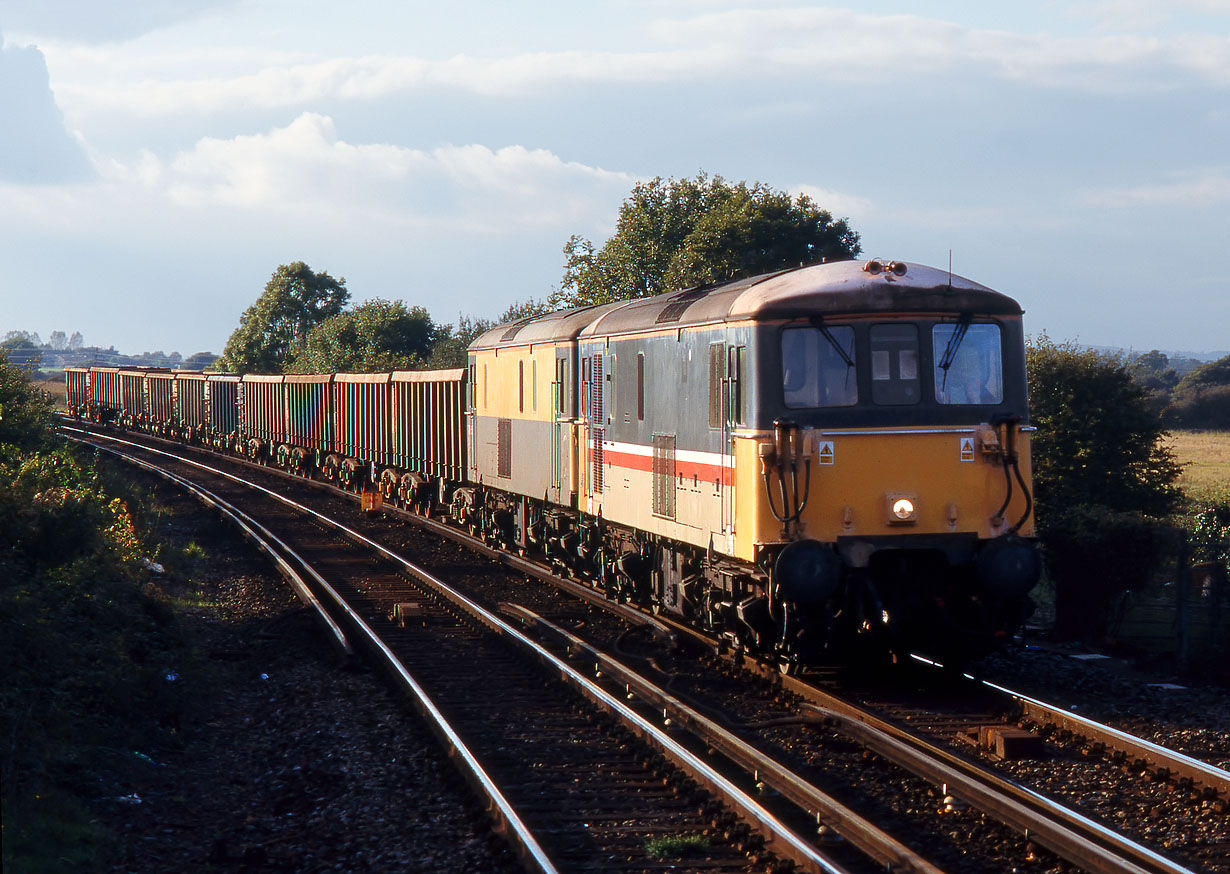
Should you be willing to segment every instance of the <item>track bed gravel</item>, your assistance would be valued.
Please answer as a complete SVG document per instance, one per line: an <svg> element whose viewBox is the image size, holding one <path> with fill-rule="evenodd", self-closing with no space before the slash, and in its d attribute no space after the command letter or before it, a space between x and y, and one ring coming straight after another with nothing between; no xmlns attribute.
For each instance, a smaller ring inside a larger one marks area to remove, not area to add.
<svg viewBox="0 0 1230 874"><path fill-rule="evenodd" d="M255 871L318 872L396 872L517 871L515 861L491 838L454 771L412 712L395 699L378 676L362 670L341 669L318 626L278 578L216 514L158 484L159 501L173 512L158 534L181 549L194 542L206 555L151 581L173 598L190 598L195 604L184 608L184 626L193 652L188 664L166 667L189 704L177 732L179 748L141 751L153 761L125 790L134 800L100 802L100 819L120 838L114 872Z"/></svg>

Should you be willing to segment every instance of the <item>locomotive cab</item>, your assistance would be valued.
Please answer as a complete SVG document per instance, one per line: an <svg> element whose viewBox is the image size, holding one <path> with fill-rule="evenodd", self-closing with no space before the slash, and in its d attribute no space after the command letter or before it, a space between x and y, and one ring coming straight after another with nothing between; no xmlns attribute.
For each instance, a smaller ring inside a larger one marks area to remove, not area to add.
<svg viewBox="0 0 1230 874"><path fill-rule="evenodd" d="M740 520L752 521L735 532L736 549L769 569L768 608L784 658L807 661L849 648L861 636L900 650L919 649L947 660L981 654L1018 627L1031 609L1027 596L1041 572L1034 544L1029 474L1029 423L1020 310L995 292L932 286L925 294L906 282L912 265L898 265L899 272L865 270L870 289L860 309L846 305L766 324L758 359L763 375L755 426L734 437L739 470Z"/></svg>

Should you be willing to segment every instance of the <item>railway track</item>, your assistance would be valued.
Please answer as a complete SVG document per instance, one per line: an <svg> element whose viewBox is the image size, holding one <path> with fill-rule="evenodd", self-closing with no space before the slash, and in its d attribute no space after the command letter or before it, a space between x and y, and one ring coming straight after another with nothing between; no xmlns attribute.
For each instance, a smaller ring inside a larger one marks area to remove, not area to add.
<svg viewBox="0 0 1230 874"><path fill-rule="evenodd" d="M688 869L699 871L763 870L780 856L805 870L836 872L849 870L832 863L783 825L758 802L680 746L668 734L562 660L555 659L504 621L450 589L444 582L376 547L365 555L353 548L340 527L301 507L262 506L260 524L224 496L173 473L172 477L230 515L292 568L296 586L312 590L303 598L327 615L326 624L344 653L358 647L377 659L410 692L452 754L464 762L466 776L487 801L493 819L531 870L652 870L655 844L696 837ZM578 706L578 697L564 684L544 684L538 660L546 660L597 707ZM706 782L705 791L681 777L679 762ZM152 469L160 466L136 458L131 449L117 454Z"/></svg>
<svg viewBox="0 0 1230 874"><path fill-rule="evenodd" d="M583 690L582 694L600 703L608 696L615 705L620 698L637 700L646 724L601 734L613 737L616 751L627 745L630 732L657 751L639 762L642 782L627 781L641 792L641 807L645 797L668 797L705 811L695 826L697 833L719 838L747 858L749 849L757 865L769 858L762 845L778 851L791 840L758 832L757 814L736 804L721 812L702 798L695 787L703 786L708 794L714 794L714 776L696 768L697 762L681 766L688 779L662 774L667 769L676 774L680 764L668 765L666 759L673 753L671 730L659 737L653 722L669 724L676 733L681 725L689 728L702 765L704 759L716 757L740 766L748 776L742 780L752 793L769 794L778 803L790 802L795 810L784 817L806 824L823 839L838 835L861 850L881 870L942 870L907 848L906 843L887 836L841 802L819 790L790 766L748 746L743 738L755 722L765 723L764 713L745 712L744 716L724 717L725 721L740 726L736 733L660 686L529 609L509 608L519 622L547 634L563 652L554 670L578 684L585 673L603 673L608 686L605 691ZM972 806L1000 819L1023 837L1005 852L1023 863L1041 847L1090 871L1188 871L1153 851L1117 837L1112 830L1086 818L1063 812L1060 805L999 781L962 772L952 753L926 749L927 743L908 739L897 726L822 695L805 681L764 671L786 696L798 696L796 700L770 702L770 711L777 708L780 726L768 728L758 744L784 751L783 761L805 761L808 755L793 747L796 741L773 736L792 722L802 733L815 732L816 726L842 736L861 751L874 751L874 757L895 761L940 788L935 807L946 810L949 818L961 818ZM392 639L404 640L408 652L420 653L445 647L425 644L422 636L446 621L436 615L435 594L421 589L419 595L407 594L405 579L395 570L396 582L372 571L367 582L355 587L358 615L382 619L395 628L385 630ZM444 666L420 666L420 670L443 675L449 664L466 668L454 682L462 690L460 707L473 700L474 666L460 654ZM801 855L777 854L805 868L824 870L829 863L804 851ZM688 679L697 700L721 701L723 692L703 689L700 677ZM334 545L320 547L315 563L327 568L340 552ZM597 736L591 727L565 729L564 737L588 736ZM1206 802L1212 799L1208 781L1218 778L1214 768L1199 788ZM461 633L457 653L467 652L474 640ZM457 621L454 606L444 610L443 616L453 616L462 628L471 628L473 620ZM355 576L343 566L321 576ZM748 662L739 653L728 654L728 662ZM532 571L515 559L504 559L519 570ZM582 671L573 666L578 658L585 663ZM997 867L1008 858L1001 855L993 862ZM328 544L317 529L315 541ZM525 744L533 735L524 735L516 743ZM572 611L570 622L584 625ZM678 685L681 674L674 674L669 681ZM676 784L664 791L662 781ZM982 788L976 788L975 779L983 780ZM609 685L613 677L618 677L613 690ZM1015 800L1005 797L1016 790ZM587 838L592 839L594 830L589 828Z"/></svg>

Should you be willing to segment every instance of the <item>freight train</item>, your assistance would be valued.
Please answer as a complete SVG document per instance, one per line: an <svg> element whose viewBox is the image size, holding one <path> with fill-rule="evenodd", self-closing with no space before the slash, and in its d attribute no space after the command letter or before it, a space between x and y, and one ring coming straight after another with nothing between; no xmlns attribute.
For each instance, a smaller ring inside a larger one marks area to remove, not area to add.
<svg viewBox="0 0 1230 874"><path fill-rule="evenodd" d="M783 670L875 652L919 651L952 662L978 657L1015 632L1033 608L1028 595L1041 573L1032 520L1028 406L1021 307L1001 293L937 268L880 259L817 265L661 295L528 317L488 330L471 344L464 370L368 374L244 375L110 368L69 369L69 407L78 416L196 443L364 491L417 512L442 512L490 542L546 561L620 599L677 617L778 661Z"/></svg>

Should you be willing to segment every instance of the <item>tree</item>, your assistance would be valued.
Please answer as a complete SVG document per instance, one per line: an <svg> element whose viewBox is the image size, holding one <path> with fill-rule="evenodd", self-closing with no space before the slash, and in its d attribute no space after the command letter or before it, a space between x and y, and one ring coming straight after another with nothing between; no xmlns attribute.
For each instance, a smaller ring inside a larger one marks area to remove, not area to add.
<svg viewBox="0 0 1230 874"><path fill-rule="evenodd" d="M67 336L63 331L55 330L49 336L48 345L52 350L57 351L64 350L67 346Z"/></svg>
<svg viewBox="0 0 1230 874"><path fill-rule="evenodd" d="M1220 359L1203 364L1184 375L1176 384L1171 394L1171 404L1162 413L1166 421L1187 428L1230 428L1230 355Z"/></svg>
<svg viewBox="0 0 1230 874"><path fill-rule="evenodd" d="M376 299L367 301L352 309L330 317L308 331L302 352L296 356L288 371L297 373L374 372L420 368L432 350L438 332L427 311L421 307L408 307L400 300L392 302Z"/></svg>
<svg viewBox="0 0 1230 874"><path fill-rule="evenodd" d="M428 369L446 369L463 368L467 366L468 358L467 354L468 346L480 335L497 324L488 319L459 315L457 324L445 326L439 330L436 342L426 363Z"/></svg>
<svg viewBox="0 0 1230 874"><path fill-rule="evenodd" d="M510 305L495 321L496 325L509 323L528 317L541 315L552 311L553 307L546 301L538 301L531 298L523 302L517 301Z"/></svg>
<svg viewBox="0 0 1230 874"><path fill-rule="evenodd" d="M36 370L41 363L42 356L36 345L28 339L30 335L25 332L9 332L9 338L0 343L0 355L4 356L11 365L29 371Z"/></svg>
<svg viewBox="0 0 1230 874"><path fill-rule="evenodd" d="M190 370L204 370L220 358L211 352L199 352L193 354L183 361L183 368Z"/></svg>
<svg viewBox="0 0 1230 874"><path fill-rule="evenodd" d="M1171 367L1169 357L1158 350L1153 350L1147 353L1140 354L1129 362L1128 369L1134 380L1145 390L1150 410L1159 415L1169 402L1172 390L1180 378L1176 371Z"/></svg>
<svg viewBox="0 0 1230 874"><path fill-rule="evenodd" d="M35 347L43 346L42 342L37 332L33 333L22 330L11 330L6 333L3 342L7 344L11 341L24 341Z"/></svg>
<svg viewBox="0 0 1230 874"><path fill-rule="evenodd" d="M574 234L563 247L566 258L561 286L548 300L552 306L577 306L650 296L667 291L827 261L854 258L860 251L859 235L803 194L794 199L759 182L730 184L721 177L700 174L694 179L664 181L659 177L647 183L638 183L621 206L615 234L597 251L591 241Z"/></svg>
<svg viewBox="0 0 1230 874"><path fill-rule="evenodd" d="M1163 441L1167 432L1148 407L1143 389L1132 379L1122 359L1068 343L1057 345L1044 334L1027 345L1031 417L1038 430L1033 441L1033 463L1039 519L1051 510L1079 504L1095 504L1117 511L1136 511L1160 516L1172 509L1179 495L1174 485L1181 470Z"/></svg>
<svg viewBox="0 0 1230 874"><path fill-rule="evenodd" d="M308 331L328 318L339 314L350 298L343 279L335 279L326 272L315 273L303 261L279 266L255 303L244 312L238 327L228 340L218 368L235 372L281 373L287 364L303 349Z"/></svg>
<svg viewBox="0 0 1230 874"><path fill-rule="evenodd" d="M84 340L82 334L79 332L74 332L70 337L68 341L68 347L70 350L77 351L81 350L84 346Z"/></svg>
<svg viewBox="0 0 1230 874"><path fill-rule="evenodd" d="M9 343L5 343L0 349L0 446L10 445L23 449L34 449L46 443L51 433L52 409L45 397L30 381L29 368L11 361L7 356Z"/></svg>
<svg viewBox="0 0 1230 874"><path fill-rule="evenodd" d="M1046 551L1048 570L1056 590L1056 631L1061 638L1090 638L1102 634L1112 600L1123 590L1143 585L1159 560L1169 532L1159 518L1173 509L1180 495L1174 484L1182 469L1163 442L1166 433L1149 405L1145 389L1134 381L1122 359L1066 343L1058 346L1044 335L1027 345L1031 419L1037 430L1032 441L1035 508L1039 534Z"/></svg>

